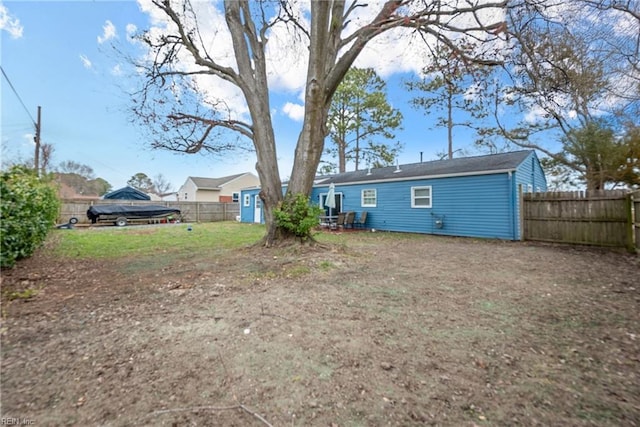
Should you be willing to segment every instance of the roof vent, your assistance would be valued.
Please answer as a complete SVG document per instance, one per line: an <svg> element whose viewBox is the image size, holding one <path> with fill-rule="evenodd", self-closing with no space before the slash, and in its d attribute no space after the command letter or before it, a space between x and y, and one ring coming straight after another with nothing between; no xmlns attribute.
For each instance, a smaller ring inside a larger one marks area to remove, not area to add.
<svg viewBox="0 0 640 427"><path fill-rule="evenodd" d="M401 172L401 170L399 164L397 164L396 170L392 173L397 173Z"/></svg>
<svg viewBox="0 0 640 427"><path fill-rule="evenodd" d="M372 175L371 167L369 167L366 175L368 175L366 176Z"/></svg>

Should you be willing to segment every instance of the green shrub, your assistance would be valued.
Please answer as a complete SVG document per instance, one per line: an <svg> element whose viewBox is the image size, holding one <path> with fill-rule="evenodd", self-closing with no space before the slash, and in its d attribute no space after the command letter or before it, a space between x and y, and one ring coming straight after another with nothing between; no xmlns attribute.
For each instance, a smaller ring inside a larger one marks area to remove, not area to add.
<svg viewBox="0 0 640 427"><path fill-rule="evenodd" d="M9 267L14 265L16 260L32 255L36 248L43 243L49 231L55 223L58 213L60 204L56 192L51 183L36 176L34 172L24 167L18 166L0 174L0 198L1 202L0 217L0 266Z"/></svg>
<svg viewBox="0 0 640 427"><path fill-rule="evenodd" d="M274 215L278 226L292 233L303 240L305 240L311 237L311 230L318 225L318 218L322 213L322 209L317 205L310 203L308 197L303 194L299 194L293 195L287 194L284 200L279 207L274 210Z"/></svg>

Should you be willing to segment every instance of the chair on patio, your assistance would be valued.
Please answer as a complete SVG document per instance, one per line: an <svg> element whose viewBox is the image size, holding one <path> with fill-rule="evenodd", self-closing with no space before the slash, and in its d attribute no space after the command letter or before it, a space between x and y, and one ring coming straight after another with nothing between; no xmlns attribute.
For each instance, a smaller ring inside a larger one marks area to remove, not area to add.
<svg viewBox="0 0 640 427"><path fill-rule="evenodd" d="M346 213L344 220L343 228L354 228L355 214L355 212L351 211L350 211Z"/></svg>
<svg viewBox="0 0 640 427"><path fill-rule="evenodd" d="M331 229L336 229L340 227L343 227L344 225L346 214L347 213L341 212L337 214L339 215L338 216L337 219L335 223L331 224Z"/></svg>
<svg viewBox="0 0 640 427"><path fill-rule="evenodd" d="M360 228L364 229L366 228L367 212L368 211L363 211L360 215L359 219L356 221L354 223L355 228Z"/></svg>

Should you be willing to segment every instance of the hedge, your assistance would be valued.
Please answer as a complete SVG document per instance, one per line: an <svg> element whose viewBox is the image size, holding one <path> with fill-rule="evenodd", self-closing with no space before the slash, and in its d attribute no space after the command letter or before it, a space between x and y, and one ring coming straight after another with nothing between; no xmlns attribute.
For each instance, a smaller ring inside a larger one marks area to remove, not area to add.
<svg viewBox="0 0 640 427"><path fill-rule="evenodd" d="M17 166L0 174L0 198L1 202L0 213L0 266L5 267L12 267L18 259L31 256L36 249L42 244L55 223L59 211L60 203L53 185L45 179L39 178L33 171L21 166Z"/></svg>

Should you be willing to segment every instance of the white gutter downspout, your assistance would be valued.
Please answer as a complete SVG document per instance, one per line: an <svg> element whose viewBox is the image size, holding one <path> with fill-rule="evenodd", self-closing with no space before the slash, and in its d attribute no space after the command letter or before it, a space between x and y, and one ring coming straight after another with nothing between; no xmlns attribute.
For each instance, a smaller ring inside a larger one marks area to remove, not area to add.
<svg viewBox="0 0 640 427"><path fill-rule="evenodd" d="M516 215L517 209L517 201L515 187L515 182L512 171L509 171L508 174L509 179L510 205L511 223L510 228L512 240L518 240L517 235L517 228L518 228Z"/></svg>

